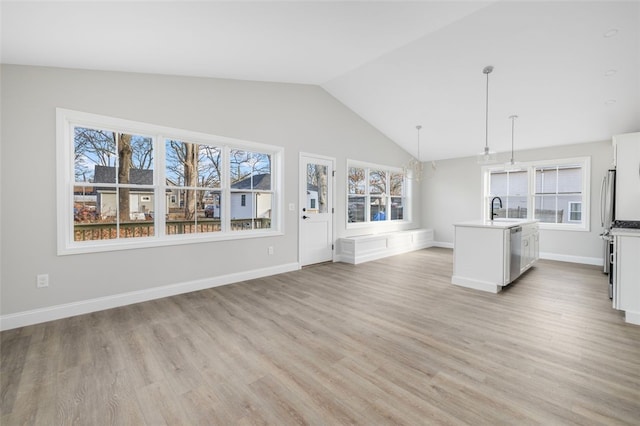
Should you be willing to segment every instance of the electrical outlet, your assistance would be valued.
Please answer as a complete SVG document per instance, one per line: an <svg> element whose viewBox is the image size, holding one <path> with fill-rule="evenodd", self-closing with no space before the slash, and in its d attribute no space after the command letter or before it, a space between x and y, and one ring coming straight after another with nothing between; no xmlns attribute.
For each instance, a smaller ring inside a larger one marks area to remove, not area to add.
<svg viewBox="0 0 640 426"><path fill-rule="evenodd" d="M41 288L48 287L49 285L49 275L47 274L41 274L37 275L37 283L36 281L37 288Z"/></svg>
<svg viewBox="0 0 640 426"><path fill-rule="evenodd" d="M268 253L269 255L273 255L274 253L274 248L273 246L269 246L268 249Z"/></svg>

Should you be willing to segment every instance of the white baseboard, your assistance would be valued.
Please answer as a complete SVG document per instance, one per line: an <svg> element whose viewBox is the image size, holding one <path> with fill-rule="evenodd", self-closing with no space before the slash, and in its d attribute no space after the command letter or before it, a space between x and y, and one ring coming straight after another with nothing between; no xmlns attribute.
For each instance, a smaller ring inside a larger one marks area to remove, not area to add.
<svg viewBox="0 0 640 426"><path fill-rule="evenodd" d="M540 252L538 256L542 259L552 260L566 262L575 263L586 264L590 265L603 266L603 258L597 258L578 256L567 255L552 253L544 252Z"/></svg>
<svg viewBox="0 0 640 426"><path fill-rule="evenodd" d="M434 247L448 248L452 249L454 248L454 244L453 243L445 242L434 241L432 245Z"/></svg>
<svg viewBox="0 0 640 426"><path fill-rule="evenodd" d="M497 285L494 283L453 275L451 280L452 284L463 287L479 290L492 293L497 293L502 290L502 286Z"/></svg>
<svg viewBox="0 0 640 426"><path fill-rule="evenodd" d="M180 283L120 294L47 307L0 316L0 330L6 330L84 314L176 295L258 278L299 270L300 266L298 262L230 274L198 280Z"/></svg>
<svg viewBox="0 0 640 426"><path fill-rule="evenodd" d="M625 311L625 322L632 324L639 325L640 325L640 312L632 311Z"/></svg>

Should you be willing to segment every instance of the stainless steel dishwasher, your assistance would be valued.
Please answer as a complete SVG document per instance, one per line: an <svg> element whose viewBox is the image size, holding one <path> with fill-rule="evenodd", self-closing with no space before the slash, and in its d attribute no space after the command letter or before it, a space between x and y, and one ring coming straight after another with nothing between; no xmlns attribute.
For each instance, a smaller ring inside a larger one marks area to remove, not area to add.
<svg viewBox="0 0 640 426"><path fill-rule="evenodd" d="M521 265L521 250L522 228L521 226L518 226L510 228L510 271L509 282L514 281L520 275Z"/></svg>

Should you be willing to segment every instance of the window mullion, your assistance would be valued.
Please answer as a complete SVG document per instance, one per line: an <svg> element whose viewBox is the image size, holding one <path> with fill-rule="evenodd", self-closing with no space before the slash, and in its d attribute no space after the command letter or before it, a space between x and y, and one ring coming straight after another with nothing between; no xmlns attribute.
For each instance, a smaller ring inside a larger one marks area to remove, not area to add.
<svg viewBox="0 0 640 426"><path fill-rule="evenodd" d="M370 207L371 203L369 175L370 170L369 168L365 168L365 197L364 216L365 222L370 222Z"/></svg>
<svg viewBox="0 0 640 426"><path fill-rule="evenodd" d="M528 184L527 209L527 219L531 220L534 219L535 203L535 167L530 165L527 169Z"/></svg>
<svg viewBox="0 0 640 426"><path fill-rule="evenodd" d="M226 233L231 231L231 224L230 220L231 214L231 188L230 190L231 174L230 149L227 145L222 148L222 172L220 173L221 185L221 198L223 202L223 206L220 210L220 216L221 232Z"/></svg>
<svg viewBox="0 0 640 426"><path fill-rule="evenodd" d="M386 172L385 170L385 199L386 197L385 204L385 220L390 221L391 219L391 197L390 195L391 191L390 184L391 180L390 177L391 173L388 169Z"/></svg>
<svg viewBox="0 0 640 426"><path fill-rule="evenodd" d="M155 195L154 210L155 208L154 217L155 235L163 238L166 234L166 213L168 212L167 197L166 166L165 137L160 134L154 135L154 142L153 146L155 151L154 157L155 162L154 191Z"/></svg>

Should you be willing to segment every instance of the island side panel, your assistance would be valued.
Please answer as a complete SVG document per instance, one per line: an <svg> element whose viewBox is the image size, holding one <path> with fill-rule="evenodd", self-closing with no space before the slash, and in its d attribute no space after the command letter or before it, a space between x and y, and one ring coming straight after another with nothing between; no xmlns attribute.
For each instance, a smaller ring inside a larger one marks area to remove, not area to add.
<svg viewBox="0 0 640 426"><path fill-rule="evenodd" d="M508 229L483 227L456 226L454 240L454 272L452 278L452 283L458 285L496 293L500 291L503 285L508 284L508 259L507 252L509 245L504 233L508 233Z"/></svg>

